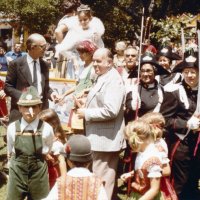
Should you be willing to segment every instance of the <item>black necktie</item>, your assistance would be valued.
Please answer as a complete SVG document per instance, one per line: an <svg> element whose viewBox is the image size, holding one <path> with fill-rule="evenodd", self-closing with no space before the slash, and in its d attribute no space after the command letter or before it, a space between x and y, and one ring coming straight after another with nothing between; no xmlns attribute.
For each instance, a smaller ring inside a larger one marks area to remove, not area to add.
<svg viewBox="0 0 200 200"><path fill-rule="evenodd" d="M37 88L38 90L38 84L37 73L36 62L37 64L36 60L32 61L34 62L33 67L33 86Z"/></svg>

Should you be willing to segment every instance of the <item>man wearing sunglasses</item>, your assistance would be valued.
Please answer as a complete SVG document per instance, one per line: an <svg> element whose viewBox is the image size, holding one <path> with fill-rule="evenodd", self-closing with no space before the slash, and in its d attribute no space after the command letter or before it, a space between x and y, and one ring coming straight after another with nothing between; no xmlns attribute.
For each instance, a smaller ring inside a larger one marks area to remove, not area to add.
<svg viewBox="0 0 200 200"><path fill-rule="evenodd" d="M10 112L9 121L12 122L20 118L20 114L18 110L18 107L16 103L18 101L21 94L24 89L30 86L35 86L38 92L42 99L43 104L42 109L48 108L48 99L55 100L57 95L49 86L49 64L45 62L42 58L44 55L46 48L46 41L44 37L40 34L34 33L28 37L26 43L28 54L13 61L9 63L9 66L6 79L5 86L5 90L4 88L6 94L11 97L11 108Z"/></svg>
<svg viewBox="0 0 200 200"><path fill-rule="evenodd" d="M129 46L125 49L124 53L125 59L124 57L125 65L122 69L121 73L120 73L124 82L126 86L126 88L131 84L130 82L129 75L133 73L137 74L138 55L138 51L133 46Z"/></svg>

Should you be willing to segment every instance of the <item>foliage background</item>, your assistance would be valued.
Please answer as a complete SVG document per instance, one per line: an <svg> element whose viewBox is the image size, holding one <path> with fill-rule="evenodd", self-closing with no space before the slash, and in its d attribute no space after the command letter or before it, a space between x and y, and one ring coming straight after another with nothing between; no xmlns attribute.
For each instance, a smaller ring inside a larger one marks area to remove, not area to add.
<svg viewBox="0 0 200 200"><path fill-rule="evenodd" d="M140 30L143 5L146 9L145 16L152 16L154 20L151 29L151 38L155 41L162 41L162 38L167 36L178 39L180 38L180 30L181 24L179 20L177 19L170 22L169 17L173 15L180 15L185 12L195 15L200 12L200 0L94 0L82 0L81 2L91 6L95 16L99 17L104 23L106 30L104 37L104 40L107 46L112 47L112 46L116 40L131 40L136 39L140 34ZM63 0L0 0L0 11L9 16L14 16L14 18L18 18L21 26L24 25L28 27L30 33L37 32L44 34L47 32L48 28L52 23L56 25L61 16L62 16L61 7ZM153 11L151 14L148 12L150 3L153 3Z"/></svg>

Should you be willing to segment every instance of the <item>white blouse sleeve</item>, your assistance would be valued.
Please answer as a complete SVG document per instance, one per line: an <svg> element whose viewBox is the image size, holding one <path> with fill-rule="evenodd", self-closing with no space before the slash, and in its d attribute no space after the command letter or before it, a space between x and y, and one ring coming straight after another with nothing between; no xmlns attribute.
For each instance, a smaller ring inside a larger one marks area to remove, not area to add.
<svg viewBox="0 0 200 200"><path fill-rule="evenodd" d="M7 129L7 150L8 154L11 154L13 151L14 146L15 138L16 131L15 122L14 122L10 124Z"/></svg>
<svg viewBox="0 0 200 200"><path fill-rule="evenodd" d="M159 165L155 164L154 164L150 166L149 166L147 170L148 172L148 178L158 178L162 176L162 172L161 174L162 170L161 167Z"/></svg>
<svg viewBox="0 0 200 200"><path fill-rule="evenodd" d="M42 133L43 148L42 151L43 154L46 154L50 152L52 147L54 138L54 134L53 129L48 123L44 122L45 123L44 126Z"/></svg>
<svg viewBox="0 0 200 200"><path fill-rule="evenodd" d="M160 152L162 161L162 164L166 164L169 163L170 160L169 159L167 154L165 153L167 152Z"/></svg>
<svg viewBox="0 0 200 200"><path fill-rule="evenodd" d="M105 32L105 28L103 23L99 18L95 17L93 17L90 23L90 27L93 31L93 32L97 33L100 38Z"/></svg>
<svg viewBox="0 0 200 200"><path fill-rule="evenodd" d="M62 153L64 150L64 145L59 141L54 141L53 144L51 152L54 154L52 155L59 155L61 151Z"/></svg>
<svg viewBox="0 0 200 200"><path fill-rule="evenodd" d="M170 159L169 161L168 154L168 148L166 143L164 139L162 137L160 140L161 143L159 144L161 144L163 149L160 153L161 154L162 164L166 164L169 163Z"/></svg>

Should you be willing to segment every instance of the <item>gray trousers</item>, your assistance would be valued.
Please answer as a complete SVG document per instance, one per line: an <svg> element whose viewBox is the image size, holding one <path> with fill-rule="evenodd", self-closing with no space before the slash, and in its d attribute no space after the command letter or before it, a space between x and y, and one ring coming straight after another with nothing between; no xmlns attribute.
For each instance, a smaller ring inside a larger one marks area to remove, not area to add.
<svg viewBox="0 0 200 200"><path fill-rule="evenodd" d="M109 200L111 200L115 183L117 169L118 165L119 157L119 152L101 152L93 151L93 166L92 168L94 173L104 181L105 181L105 189Z"/></svg>

